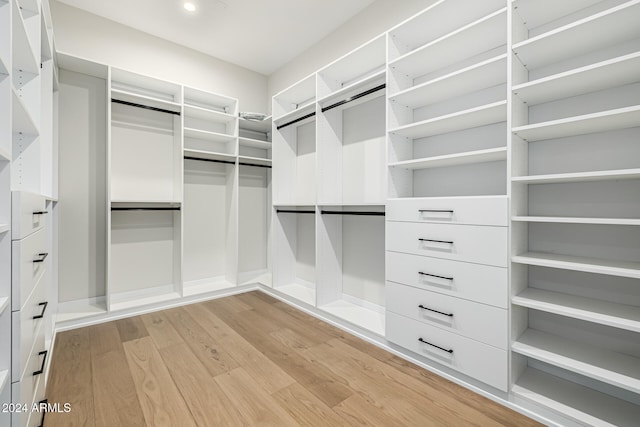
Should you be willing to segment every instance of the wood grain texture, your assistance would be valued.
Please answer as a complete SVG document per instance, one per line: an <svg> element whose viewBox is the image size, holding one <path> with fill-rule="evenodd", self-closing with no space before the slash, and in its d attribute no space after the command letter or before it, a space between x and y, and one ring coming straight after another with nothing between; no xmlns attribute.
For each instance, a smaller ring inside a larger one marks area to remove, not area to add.
<svg viewBox="0 0 640 427"><path fill-rule="evenodd" d="M483 397L259 292L240 295L140 316L58 334L47 393L50 402L73 403L70 414L47 414L45 426L246 426L259 425L292 426L536 426L540 424Z"/></svg>

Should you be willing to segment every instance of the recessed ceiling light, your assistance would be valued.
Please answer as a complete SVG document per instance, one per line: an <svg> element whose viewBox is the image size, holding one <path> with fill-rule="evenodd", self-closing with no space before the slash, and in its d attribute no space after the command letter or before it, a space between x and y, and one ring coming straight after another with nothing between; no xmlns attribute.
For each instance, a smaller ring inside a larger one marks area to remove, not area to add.
<svg viewBox="0 0 640 427"><path fill-rule="evenodd" d="M194 3L190 2L186 2L184 3L184 7L187 11L192 12L194 12L196 9L196 7Z"/></svg>

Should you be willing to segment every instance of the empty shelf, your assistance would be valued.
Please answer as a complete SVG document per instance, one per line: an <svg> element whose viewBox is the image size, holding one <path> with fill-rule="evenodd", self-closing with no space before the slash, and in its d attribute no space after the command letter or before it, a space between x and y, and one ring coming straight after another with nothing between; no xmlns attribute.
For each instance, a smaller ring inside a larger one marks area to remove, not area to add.
<svg viewBox="0 0 640 427"><path fill-rule="evenodd" d="M240 146L253 148L264 149L271 149L272 147L272 142L268 141L256 140L256 139L240 137L239 142Z"/></svg>
<svg viewBox="0 0 640 427"><path fill-rule="evenodd" d="M421 138L491 124L506 121L507 113L507 101L505 100L482 106L430 119L404 126L392 129L388 132L413 139Z"/></svg>
<svg viewBox="0 0 640 427"><path fill-rule="evenodd" d="M239 156L239 162L242 163L248 163L256 165L271 166L273 160L264 158L248 156Z"/></svg>
<svg viewBox="0 0 640 427"><path fill-rule="evenodd" d="M512 298L513 304L533 309L604 325L636 332L640 332L640 307L633 306L555 292L533 288L527 288Z"/></svg>
<svg viewBox="0 0 640 427"><path fill-rule="evenodd" d="M528 252L521 255L512 256L512 262L529 265L585 272L599 274L635 278L640 278L640 262L622 261L614 261L594 258L570 256L566 255L547 253Z"/></svg>
<svg viewBox="0 0 640 427"><path fill-rule="evenodd" d="M76 320L94 316L102 315L107 313L106 302L106 298L102 297L97 299L73 301L61 303L59 304L58 313L56 320L58 322L62 322Z"/></svg>
<svg viewBox="0 0 640 427"><path fill-rule="evenodd" d="M384 337L385 329L385 310L381 307L375 309L369 308L344 300L339 300L319 307L323 310L350 323Z"/></svg>
<svg viewBox="0 0 640 427"><path fill-rule="evenodd" d="M579 10L590 6L603 0L564 0L560 1L554 0L513 0L514 11L523 19L529 29L532 29L560 18Z"/></svg>
<svg viewBox="0 0 640 427"><path fill-rule="evenodd" d="M507 147L488 149L449 155L438 156L434 157L398 162L389 164L390 167L395 167L407 169L424 169L454 166L476 163L490 162L495 161L506 160L507 154Z"/></svg>
<svg viewBox="0 0 640 427"><path fill-rule="evenodd" d="M271 132L272 128L272 117L268 116L265 120L260 121L250 120L239 118L239 128L242 130L246 130L250 131L263 133L267 133Z"/></svg>
<svg viewBox="0 0 640 427"><path fill-rule="evenodd" d="M183 295L184 297L202 294L219 291L235 287L234 285L223 278L213 278L208 280L199 280L191 282L185 282L183 286Z"/></svg>
<svg viewBox="0 0 640 427"><path fill-rule="evenodd" d="M198 106L185 104L184 111L185 117L195 118L208 121L212 121L218 123L228 123L232 122L238 118L233 115L211 109L205 108Z"/></svg>
<svg viewBox="0 0 640 427"><path fill-rule="evenodd" d="M432 104L461 95L474 92L482 89L492 87L506 82L507 72L507 56L504 54L462 69L397 93L390 96L390 101L395 102L413 109Z"/></svg>
<svg viewBox="0 0 640 427"><path fill-rule="evenodd" d="M13 132L16 133L20 132L24 134L37 135L39 134L38 127L22 100L13 87L12 90Z"/></svg>
<svg viewBox="0 0 640 427"><path fill-rule="evenodd" d="M185 157L193 157L198 159L219 160L223 161L227 161L235 163L236 157L234 154L221 153L217 152L211 152L199 150L185 149L184 154Z"/></svg>
<svg viewBox="0 0 640 427"><path fill-rule="evenodd" d="M507 38L507 9L503 8L480 19L468 25L464 26L421 47L408 53L389 63L391 69L416 77L421 76L453 64L481 53L506 44Z"/></svg>
<svg viewBox="0 0 640 427"><path fill-rule="evenodd" d="M609 180L632 179L636 179L640 178L640 169L627 169L623 170L603 171L583 172L560 174L536 175L531 176L513 177L512 182L531 184L542 184L565 183L578 182L601 181Z"/></svg>
<svg viewBox="0 0 640 427"><path fill-rule="evenodd" d="M618 86L629 84L640 80L640 51L631 54L596 63L522 84L513 87L513 93L530 106L558 99L565 98Z"/></svg>
<svg viewBox="0 0 640 427"><path fill-rule="evenodd" d="M575 383L557 377L532 368L527 368L513 386L512 391L516 396L550 408L584 425L616 427L635 427L640 416L640 406L628 402Z"/></svg>
<svg viewBox="0 0 640 427"><path fill-rule="evenodd" d="M594 379L636 393L640 392L640 359L634 357L589 345L540 331L528 329L512 344L512 351L541 361Z"/></svg>
<svg viewBox="0 0 640 427"><path fill-rule="evenodd" d="M174 102L157 98L139 94L138 93L112 88L111 91L111 98L121 101L144 105L149 107L161 109L179 113L182 109L181 104Z"/></svg>
<svg viewBox="0 0 640 427"><path fill-rule="evenodd" d="M286 285L274 287L275 290L294 298L295 299L303 302L310 305L315 305L315 288L307 285L295 283L291 283Z"/></svg>
<svg viewBox="0 0 640 427"><path fill-rule="evenodd" d="M640 225L640 219L620 218L597 218L575 217L562 217L540 216L514 216L511 221L522 222L555 223L580 224L618 225Z"/></svg>
<svg viewBox="0 0 640 427"><path fill-rule="evenodd" d="M233 141L236 137L232 135L215 132L206 131L192 128L184 127L184 138L191 138L209 141L214 142L224 143Z"/></svg>
<svg viewBox="0 0 640 427"><path fill-rule="evenodd" d="M544 33L513 45L513 49L520 60L528 69L535 69L564 59L570 56L578 56L630 40L640 36L640 27L637 22L640 9L640 1L634 0Z"/></svg>
<svg viewBox="0 0 640 427"><path fill-rule="evenodd" d="M277 127L278 126L295 119L315 112L315 108L316 104L315 99L303 105L298 108L279 117L273 120ZM297 123L297 125L307 123L306 119L305 121Z"/></svg>
<svg viewBox="0 0 640 427"><path fill-rule="evenodd" d="M8 232L10 229L10 225L8 224L0 224L0 234L2 234Z"/></svg>
<svg viewBox="0 0 640 427"><path fill-rule="evenodd" d="M12 43L13 47L12 51L13 69L35 74L39 74L39 62L36 58L33 50L33 46L30 40L22 17L21 10L17 5L17 3L14 3L12 17Z"/></svg>
<svg viewBox="0 0 640 427"><path fill-rule="evenodd" d="M326 106L346 98L351 94L360 92L376 86L379 84L385 83L386 69L378 71L367 77L361 79L327 95L318 100L319 105ZM385 91L380 91L379 94L384 95Z"/></svg>
<svg viewBox="0 0 640 427"><path fill-rule="evenodd" d="M561 119L513 128L513 133L526 141L531 142L599 132L603 132L617 129L621 129L640 126L640 105L628 107Z"/></svg>
<svg viewBox="0 0 640 427"><path fill-rule="evenodd" d="M175 292L163 292L153 293L149 292L148 295L142 295L136 298L129 296L133 292L127 292L122 295L115 294L111 296L111 300L110 311L116 311L164 302L174 300L181 298L180 293L173 291Z"/></svg>

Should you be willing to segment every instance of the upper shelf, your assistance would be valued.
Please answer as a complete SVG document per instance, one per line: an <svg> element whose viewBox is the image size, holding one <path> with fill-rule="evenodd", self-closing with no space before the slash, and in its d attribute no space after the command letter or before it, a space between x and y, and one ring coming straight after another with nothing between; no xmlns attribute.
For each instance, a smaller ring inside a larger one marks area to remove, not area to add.
<svg viewBox="0 0 640 427"><path fill-rule="evenodd" d="M594 113L534 124L513 128L513 133L526 141L531 142L599 132L635 127L640 124L640 105Z"/></svg>
<svg viewBox="0 0 640 427"><path fill-rule="evenodd" d="M413 139L421 138L486 125L506 121L507 113L507 101L505 100L482 106L426 120L392 129L388 132Z"/></svg>
<svg viewBox="0 0 640 427"><path fill-rule="evenodd" d="M616 261L591 258L548 253L528 252L524 254L512 257L512 262L530 265L591 273L634 278L640 278L640 262L620 261Z"/></svg>
<svg viewBox="0 0 640 427"><path fill-rule="evenodd" d="M237 118L237 116L230 114L198 106L188 104L184 104L184 111L185 117L191 117L203 120L213 121L219 123L229 123L235 121Z"/></svg>
<svg viewBox="0 0 640 427"><path fill-rule="evenodd" d="M239 120L239 126L240 130L246 130L254 132L265 133L270 133L272 130L272 116L268 116L265 120L259 121L253 120L249 120L241 118Z"/></svg>
<svg viewBox="0 0 640 427"><path fill-rule="evenodd" d="M316 95L316 79L314 73L280 92L273 97L273 120L276 121L290 114L294 114L301 109L315 103Z"/></svg>
<svg viewBox="0 0 640 427"><path fill-rule="evenodd" d="M386 70L379 70L379 71L327 95L318 100L318 102L323 108L334 103L342 101L367 90L378 86L385 83ZM381 96L385 94L384 90L376 93L376 94Z"/></svg>
<svg viewBox="0 0 640 427"><path fill-rule="evenodd" d="M546 184L567 183L588 182L614 180L629 179L640 179L640 169L624 169L620 170L596 171L556 174L538 175L512 177L512 181L517 183L534 184Z"/></svg>
<svg viewBox="0 0 640 427"><path fill-rule="evenodd" d="M555 0L513 0L513 6L514 12L522 18L528 29L536 28L544 24L549 23L557 19L565 16L584 8L591 6L603 0L563 0L559 1Z"/></svg>
<svg viewBox="0 0 640 427"><path fill-rule="evenodd" d="M192 105L198 107L209 110L213 110L218 112L225 113L235 116L237 112L238 101L236 99L221 95L187 87L184 87L184 104Z"/></svg>
<svg viewBox="0 0 640 427"><path fill-rule="evenodd" d="M12 33L13 37L12 41L13 47L12 52L13 69L20 70L34 74L39 74L39 62L36 58L24 23L20 9L13 3Z"/></svg>
<svg viewBox="0 0 640 427"><path fill-rule="evenodd" d="M235 140L235 136L233 135L226 134L214 132L206 131L198 129L190 128L185 127L183 130L184 134L184 138L190 138L204 140L212 142L224 143L231 142Z"/></svg>
<svg viewBox="0 0 640 427"><path fill-rule="evenodd" d="M297 109L274 119L274 123L277 127L290 122L294 121L311 114L315 114L316 103L312 99L308 104L301 106ZM308 123L308 121L314 120L313 116L306 119L296 123L297 126Z"/></svg>
<svg viewBox="0 0 640 427"><path fill-rule="evenodd" d="M505 83L507 78L507 54L498 56L426 82L391 95L389 100L412 109L432 104L461 95L474 92L486 88Z"/></svg>
<svg viewBox="0 0 640 427"><path fill-rule="evenodd" d="M577 224L610 225L631 225L635 226L640 225L640 219L626 218L598 218L576 217L562 217L540 216L514 216L511 221L522 222L556 223Z"/></svg>
<svg viewBox="0 0 640 427"><path fill-rule="evenodd" d="M389 67L413 77L418 77L443 68L492 49L506 44L506 35L507 9L503 8L470 24L460 28L400 57L389 63Z"/></svg>
<svg viewBox="0 0 640 427"><path fill-rule="evenodd" d="M111 98L122 101L151 107L176 112L181 112L182 109L181 104L145 95L141 95L136 93L118 89L111 89Z"/></svg>
<svg viewBox="0 0 640 427"><path fill-rule="evenodd" d="M496 148L448 155L438 156L428 158L403 161L389 164L390 167L397 167L411 170L420 169L425 169L463 165L468 164L489 162L506 160L507 156L507 147Z"/></svg>
<svg viewBox="0 0 640 427"><path fill-rule="evenodd" d="M578 56L640 37L640 26L638 22L640 15L640 0L632 0L623 4L544 33L513 45L513 49L520 60L528 69L534 69L571 57Z"/></svg>

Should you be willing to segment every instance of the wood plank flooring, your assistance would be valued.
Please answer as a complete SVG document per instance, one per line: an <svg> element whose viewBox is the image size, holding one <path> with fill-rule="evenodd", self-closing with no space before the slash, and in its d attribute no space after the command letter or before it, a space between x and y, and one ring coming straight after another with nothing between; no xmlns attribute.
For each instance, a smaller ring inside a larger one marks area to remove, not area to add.
<svg viewBox="0 0 640 427"><path fill-rule="evenodd" d="M140 426L341 426L536 426L540 424L295 309L260 292L244 294L60 333L56 342L47 394L50 403L72 403L72 412L46 414L45 426L133 427Z"/></svg>

